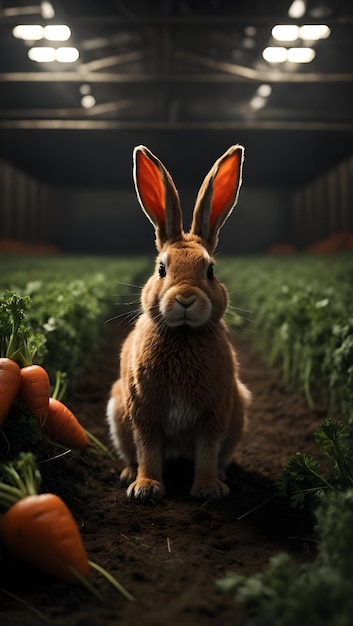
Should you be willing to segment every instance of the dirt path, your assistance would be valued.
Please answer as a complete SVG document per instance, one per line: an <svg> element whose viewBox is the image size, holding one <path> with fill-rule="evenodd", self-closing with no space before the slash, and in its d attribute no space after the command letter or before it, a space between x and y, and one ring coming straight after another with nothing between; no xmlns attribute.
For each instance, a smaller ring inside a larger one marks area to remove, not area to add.
<svg viewBox="0 0 353 626"><path fill-rule="evenodd" d="M18 595L50 617L50 623L68 626L159 626L236 626L244 623L242 613L229 598L218 591L214 582L229 570L248 574L263 570L271 556L281 551L294 552L303 559L307 545L300 535L298 520L282 501L274 496L274 481L290 456L297 451L317 452L312 440L312 433L324 417L320 412L309 410L301 396L289 392L280 380L272 375L255 350L244 340L236 340L242 378L254 394L249 428L239 448L236 465L231 468L229 482L231 489L230 497L221 502L198 502L188 495L191 477L189 468L174 465L167 470L167 496L161 504L146 506L130 502L118 485L119 465L115 460L62 457L44 469L45 487L52 489L64 497L79 523L90 558L104 566L134 595L136 602L130 602L114 592L100 578L94 577L107 600L102 605L86 592L14 564L5 550L0 557L0 585ZM106 399L117 372L119 333L117 329L114 341L110 341L100 359L98 368L86 375L70 401L70 406L85 426L108 444L104 415ZM0 621L3 626L33 626L40 623L27 609L0 593Z"/></svg>

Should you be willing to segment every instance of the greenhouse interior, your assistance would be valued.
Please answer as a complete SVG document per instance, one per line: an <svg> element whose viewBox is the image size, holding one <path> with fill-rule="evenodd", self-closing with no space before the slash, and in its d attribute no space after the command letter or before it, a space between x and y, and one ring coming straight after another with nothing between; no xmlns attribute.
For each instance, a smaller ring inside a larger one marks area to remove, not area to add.
<svg viewBox="0 0 353 626"><path fill-rule="evenodd" d="M163 626L349 626L353 612L353 243L353 4L347 0L79 0L0 0L0 623L4 626Z"/></svg>

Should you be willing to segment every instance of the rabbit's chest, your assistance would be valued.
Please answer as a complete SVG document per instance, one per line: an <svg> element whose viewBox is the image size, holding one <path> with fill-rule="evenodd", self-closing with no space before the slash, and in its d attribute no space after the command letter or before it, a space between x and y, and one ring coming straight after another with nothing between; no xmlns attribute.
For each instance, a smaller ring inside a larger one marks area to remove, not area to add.
<svg viewBox="0 0 353 626"><path fill-rule="evenodd" d="M194 453L196 434L198 430L197 426L199 419L199 415L196 407L184 396L171 396L168 408L164 415L161 426L163 445L163 453L166 458L177 458L181 456L188 458L192 458Z"/></svg>
<svg viewBox="0 0 353 626"><path fill-rule="evenodd" d="M197 422L198 414L197 408L193 404L188 398L182 395L172 395L167 406L165 421L165 430L168 432L173 432L183 430L184 428L188 428Z"/></svg>

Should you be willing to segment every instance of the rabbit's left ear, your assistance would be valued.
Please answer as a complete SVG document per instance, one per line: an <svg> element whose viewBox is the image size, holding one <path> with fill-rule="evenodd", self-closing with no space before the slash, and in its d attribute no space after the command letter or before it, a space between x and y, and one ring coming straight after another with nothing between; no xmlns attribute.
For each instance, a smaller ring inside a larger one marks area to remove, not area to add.
<svg viewBox="0 0 353 626"><path fill-rule="evenodd" d="M156 235L156 244L159 251L167 241L180 238L182 233L182 216L179 197L173 181L168 171L158 158L143 145L135 147L133 154L133 175L138 199L143 210L155 227Z"/></svg>
<svg viewBox="0 0 353 626"><path fill-rule="evenodd" d="M234 145L229 148L215 163L205 178L198 194L195 205L191 233L200 236L205 242L209 251L212 255L217 245L219 231L232 211L237 201L242 179L242 169L244 154L244 148L240 145Z"/></svg>

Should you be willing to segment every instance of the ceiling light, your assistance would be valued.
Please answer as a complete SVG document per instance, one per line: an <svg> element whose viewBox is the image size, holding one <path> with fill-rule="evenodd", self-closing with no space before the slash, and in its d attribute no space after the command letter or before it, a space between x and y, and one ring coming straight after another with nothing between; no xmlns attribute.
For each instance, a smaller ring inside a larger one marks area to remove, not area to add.
<svg viewBox="0 0 353 626"><path fill-rule="evenodd" d="M268 47L263 50L263 51L262 55L265 60L271 63L281 63L286 61L287 59L287 52L286 48L282 47Z"/></svg>
<svg viewBox="0 0 353 626"><path fill-rule="evenodd" d="M272 28L272 36L278 41L294 41L298 38L299 32L299 27L296 25L277 25Z"/></svg>
<svg viewBox="0 0 353 626"><path fill-rule="evenodd" d="M91 90L91 86L88 84L82 84L79 89L80 92L82 96L90 94Z"/></svg>
<svg viewBox="0 0 353 626"><path fill-rule="evenodd" d="M28 56L32 61L41 62L51 62L55 61L56 56L54 48L50 47L33 47L28 50Z"/></svg>
<svg viewBox="0 0 353 626"><path fill-rule="evenodd" d="M71 63L77 61L79 57L79 52L77 48L73 47L61 47L56 49L56 59L58 62L67 63Z"/></svg>
<svg viewBox="0 0 353 626"><path fill-rule="evenodd" d="M252 49L254 48L256 44L254 39L253 38L245 37L242 42L242 46L246 49Z"/></svg>
<svg viewBox="0 0 353 626"><path fill-rule="evenodd" d="M70 38L71 34L70 28L66 25L48 25L44 27L44 36L47 40L54 41L66 41Z"/></svg>
<svg viewBox="0 0 353 626"><path fill-rule="evenodd" d="M252 108L258 110L264 107L266 103L266 100L263 98L259 96L254 96L250 102L251 109Z"/></svg>
<svg viewBox="0 0 353 626"><path fill-rule="evenodd" d="M39 40L43 38L43 27L40 25L18 25L13 28L12 33L15 38L17 38L29 41L35 41Z"/></svg>
<svg viewBox="0 0 353 626"><path fill-rule="evenodd" d="M79 52L77 48L69 47L61 47L56 49L52 47L40 46L42 47L33 47L28 50L28 57L32 60L38 62L42 62L47 63L56 61L64 63L68 63L75 62L79 57Z"/></svg>
<svg viewBox="0 0 353 626"><path fill-rule="evenodd" d="M84 95L81 100L81 106L84 108L89 109L94 107L96 103L96 100L93 95L89 94L85 95Z"/></svg>
<svg viewBox="0 0 353 626"><path fill-rule="evenodd" d="M247 37L255 37L257 33L257 28L253 26L247 26L246 28L245 26L244 32Z"/></svg>
<svg viewBox="0 0 353 626"><path fill-rule="evenodd" d="M257 95L263 98L267 98L271 95L272 91L272 87L268 84L261 84L258 88L256 94L257 92Z"/></svg>
<svg viewBox="0 0 353 626"><path fill-rule="evenodd" d="M288 14L291 18L296 19L300 18L304 16L306 11L306 4L305 0L294 0L290 6L288 12Z"/></svg>
<svg viewBox="0 0 353 626"><path fill-rule="evenodd" d="M304 47L302 48L290 48L288 51L288 61L294 63L308 63L312 61L315 57L316 53L313 48L308 48Z"/></svg>
<svg viewBox="0 0 353 626"><path fill-rule="evenodd" d="M304 25L299 28L300 37L305 40L315 41L321 39L325 39L329 37L331 32L330 28L326 25L316 24L311 25Z"/></svg>
<svg viewBox="0 0 353 626"><path fill-rule="evenodd" d="M51 3L47 1L42 1L40 7L41 5L41 12L43 19L52 19L55 15L55 11Z"/></svg>

